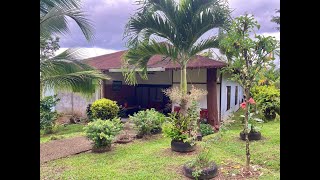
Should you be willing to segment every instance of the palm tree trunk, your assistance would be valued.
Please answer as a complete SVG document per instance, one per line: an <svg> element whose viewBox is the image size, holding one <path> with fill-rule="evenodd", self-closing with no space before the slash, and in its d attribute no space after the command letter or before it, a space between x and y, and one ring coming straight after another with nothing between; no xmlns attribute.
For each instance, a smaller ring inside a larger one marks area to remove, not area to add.
<svg viewBox="0 0 320 180"><path fill-rule="evenodd" d="M184 115L186 115L187 111L187 101L186 97L187 93L187 85L186 68L186 63L183 63L181 66L181 78L180 87L182 95L182 97L180 105L181 109L180 107L180 113Z"/></svg>
<svg viewBox="0 0 320 180"><path fill-rule="evenodd" d="M246 105L245 112L246 110L245 117L245 131L246 147L246 169L249 170L250 162L250 149L248 135L248 126L249 110L249 97L250 93L248 92L250 92L250 88L246 88L245 90L246 98Z"/></svg>

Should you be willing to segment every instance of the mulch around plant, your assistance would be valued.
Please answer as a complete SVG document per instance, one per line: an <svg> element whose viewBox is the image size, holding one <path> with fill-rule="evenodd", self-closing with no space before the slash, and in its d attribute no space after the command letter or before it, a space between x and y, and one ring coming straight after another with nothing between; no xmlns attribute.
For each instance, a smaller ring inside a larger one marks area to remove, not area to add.
<svg viewBox="0 0 320 180"><path fill-rule="evenodd" d="M49 142L40 144L40 163L44 163L53 160L77 154L91 150L92 148L91 142L85 137L73 137L75 138L70 138L58 140L54 140Z"/></svg>
<svg viewBox="0 0 320 180"><path fill-rule="evenodd" d="M218 171L217 175L211 180L230 180L228 179L237 180L256 179L258 179L262 174L259 170L260 167L256 165L257 166L251 166L251 170L248 172L244 170L244 166L242 166L239 164L231 162L229 162L219 165L218 166ZM191 179L184 175L183 166L177 168L177 172L183 176L184 176L184 180L186 180Z"/></svg>

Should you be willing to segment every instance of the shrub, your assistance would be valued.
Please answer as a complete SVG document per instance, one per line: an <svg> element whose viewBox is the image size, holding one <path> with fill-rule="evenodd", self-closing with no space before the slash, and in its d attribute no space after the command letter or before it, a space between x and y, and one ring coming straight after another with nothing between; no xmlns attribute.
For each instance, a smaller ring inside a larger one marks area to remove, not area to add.
<svg viewBox="0 0 320 180"><path fill-rule="evenodd" d="M108 99L103 98L98 100L97 100L92 104L90 110L91 108L92 114L92 118L96 119L100 119L104 120L108 119L112 119L116 117L118 117L117 116L119 112L119 108L116 102Z"/></svg>
<svg viewBox="0 0 320 180"><path fill-rule="evenodd" d="M117 134L122 130L123 126L123 125L120 120L120 118L115 118L108 121L98 119L92 122L88 123L88 125L84 128L87 138L93 141L94 143L94 148L110 147L112 142Z"/></svg>
<svg viewBox="0 0 320 180"><path fill-rule="evenodd" d="M212 134L213 134L213 130L210 124L200 124L200 131L202 135L202 136L206 136Z"/></svg>
<svg viewBox="0 0 320 180"><path fill-rule="evenodd" d="M274 119L276 114L274 113L278 113L280 116L280 90L278 89L274 86L256 86L254 87L253 87L251 92L259 108L263 113L265 118L268 119Z"/></svg>
<svg viewBox="0 0 320 180"><path fill-rule="evenodd" d="M55 96L47 96L40 100L40 130L44 130L44 132L45 134L52 133L52 128L53 130L54 123L58 116L58 114L56 111L52 111L52 109L57 103L60 99L57 99L55 94Z"/></svg>
<svg viewBox="0 0 320 180"><path fill-rule="evenodd" d="M158 112L153 108L152 109L148 109L144 111L140 111L132 116L129 115L129 119L132 120L138 132L138 134L143 135L150 134L152 129L153 130L156 129L160 129L162 124L164 121L166 117L162 114Z"/></svg>
<svg viewBox="0 0 320 180"><path fill-rule="evenodd" d="M197 127L197 123L199 119L199 109L197 101L193 101L187 111L187 115L183 115L180 113L170 113L169 116L168 121L164 123L162 127L164 135L164 136L169 137L173 140L178 141L188 142L192 145L196 143L195 142L197 136L197 132L198 128Z"/></svg>

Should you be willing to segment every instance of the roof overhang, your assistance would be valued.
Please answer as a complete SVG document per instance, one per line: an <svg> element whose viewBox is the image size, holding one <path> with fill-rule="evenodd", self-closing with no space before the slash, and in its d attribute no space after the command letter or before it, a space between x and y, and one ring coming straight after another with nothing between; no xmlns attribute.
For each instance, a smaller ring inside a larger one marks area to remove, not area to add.
<svg viewBox="0 0 320 180"><path fill-rule="evenodd" d="M160 72L165 71L165 68L161 67L158 67L154 68L147 68L147 71L150 72ZM124 70L120 68L112 68L107 71L111 72L123 72ZM143 71L141 70L143 69L137 69L134 71L139 72Z"/></svg>

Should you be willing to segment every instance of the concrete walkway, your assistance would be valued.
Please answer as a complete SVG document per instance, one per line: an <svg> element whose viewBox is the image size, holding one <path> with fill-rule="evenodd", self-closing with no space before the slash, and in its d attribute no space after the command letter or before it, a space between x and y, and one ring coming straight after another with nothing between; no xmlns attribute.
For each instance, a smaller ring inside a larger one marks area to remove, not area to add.
<svg viewBox="0 0 320 180"><path fill-rule="evenodd" d="M57 159L68 156L72 155L91 150L92 148L91 142L85 137L73 137L75 138L70 138L58 140L51 141L46 143L41 143L40 146L40 163L42 163Z"/></svg>

